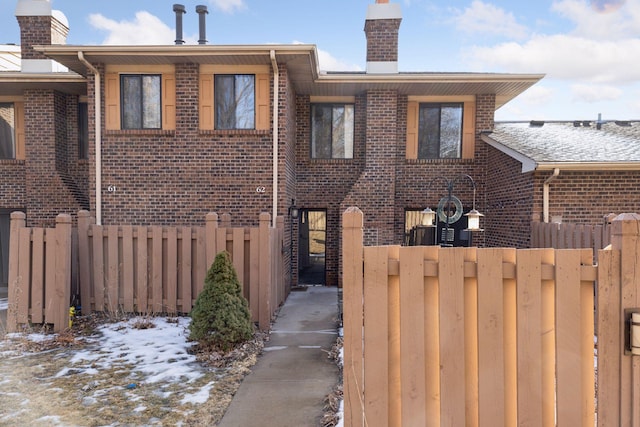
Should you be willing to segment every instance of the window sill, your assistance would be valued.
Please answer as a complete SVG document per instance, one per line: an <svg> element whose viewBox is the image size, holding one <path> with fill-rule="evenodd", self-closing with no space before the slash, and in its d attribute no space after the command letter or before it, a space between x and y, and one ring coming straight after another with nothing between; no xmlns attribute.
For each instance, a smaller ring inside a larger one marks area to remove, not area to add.
<svg viewBox="0 0 640 427"><path fill-rule="evenodd" d="M175 130L153 129L135 129L117 130L111 129L113 130L106 130L105 133L107 135L175 135Z"/></svg>
<svg viewBox="0 0 640 427"><path fill-rule="evenodd" d="M474 159L452 158L443 158L441 159L406 159L406 164L473 164L475 160Z"/></svg>
<svg viewBox="0 0 640 427"><path fill-rule="evenodd" d="M240 136L249 135L267 135L271 133L270 129L259 130L253 129L238 129L222 130L218 130L200 129L199 132L200 135L228 136L232 136L236 135Z"/></svg>
<svg viewBox="0 0 640 427"><path fill-rule="evenodd" d="M345 164L352 163L354 159L352 158L345 158L325 159L311 158L311 163L326 164Z"/></svg>
<svg viewBox="0 0 640 427"><path fill-rule="evenodd" d="M0 159L0 165L25 165L26 160L24 159Z"/></svg>

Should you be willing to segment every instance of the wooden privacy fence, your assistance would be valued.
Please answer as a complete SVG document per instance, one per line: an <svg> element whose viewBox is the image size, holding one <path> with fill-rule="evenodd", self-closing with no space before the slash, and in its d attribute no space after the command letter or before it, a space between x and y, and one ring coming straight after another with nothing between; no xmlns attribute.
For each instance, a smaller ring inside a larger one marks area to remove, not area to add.
<svg viewBox="0 0 640 427"><path fill-rule="evenodd" d="M614 222L613 248L600 251L600 266L594 266L591 249L545 249L405 247L395 246L363 247L362 211L350 207L343 215L344 381L345 426L595 426L631 426L640 425L640 358L624 355L624 309L640 307L640 275L634 273L640 256L640 215L621 215ZM594 355L594 337L597 329L597 359ZM598 299L594 301L596 282ZM595 361L597 360L597 395Z"/></svg>
<svg viewBox="0 0 640 427"><path fill-rule="evenodd" d="M229 252L250 307L253 319L263 329L267 329L275 311L286 297L283 258L283 219L279 216L276 228L270 227L270 214L261 213L258 227L231 227L230 215L223 215L220 222L216 213L207 214L205 227L170 227L158 226L96 225L87 211L79 211L77 233L72 233L71 218L67 215L58 215L56 229L25 228L24 214L12 213L10 245L10 269L8 330L14 330L20 325L31 323L52 324L55 332L67 327L69 316L72 259L77 257L78 270L77 274L82 313L101 312L152 313L183 314L189 313L204 283L206 273L218 253L225 250ZM72 245L72 236L78 239Z"/></svg>
<svg viewBox="0 0 640 427"><path fill-rule="evenodd" d="M592 248L595 256L597 256L597 251L606 247L610 242L610 222L606 221L601 225L593 225L562 223L553 223L531 222L531 248L554 248L558 249L581 248Z"/></svg>

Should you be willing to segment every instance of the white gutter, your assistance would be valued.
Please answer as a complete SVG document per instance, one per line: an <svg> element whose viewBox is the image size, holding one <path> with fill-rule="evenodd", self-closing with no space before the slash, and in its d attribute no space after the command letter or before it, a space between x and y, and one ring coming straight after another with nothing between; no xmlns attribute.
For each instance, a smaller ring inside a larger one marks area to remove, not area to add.
<svg viewBox="0 0 640 427"><path fill-rule="evenodd" d="M272 226L276 228L276 221L278 210L278 149L279 135L278 128L279 124L278 117L279 89L279 71L274 50L270 50L270 56L272 65L274 72L274 79L273 84L274 88L273 103L273 171L272 185L273 187L273 201Z"/></svg>
<svg viewBox="0 0 640 427"><path fill-rule="evenodd" d="M555 168L552 175L547 178L544 182L543 187L543 215L544 223L549 223L549 191L550 183L556 179L559 176L560 170L559 168Z"/></svg>
<svg viewBox="0 0 640 427"><path fill-rule="evenodd" d="M82 51L78 51L78 59L94 74L95 80L95 91L95 144L95 165L96 171L95 175L96 199L96 225L102 225L102 199L101 195L102 189L101 147L101 79L99 71L85 59Z"/></svg>

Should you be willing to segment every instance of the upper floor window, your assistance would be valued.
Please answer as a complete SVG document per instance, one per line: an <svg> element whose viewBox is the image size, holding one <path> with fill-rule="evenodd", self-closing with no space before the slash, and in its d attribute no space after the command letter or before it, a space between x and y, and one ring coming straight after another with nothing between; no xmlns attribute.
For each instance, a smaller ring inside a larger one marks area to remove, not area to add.
<svg viewBox="0 0 640 427"><path fill-rule="evenodd" d="M125 74L120 76L121 98L121 121L122 129L161 129L161 75L131 74Z"/></svg>
<svg viewBox="0 0 640 427"><path fill-rule="evenodd" d="M119 66L107 65L105 76L105 127L109 130L175 130L175 69L174 65Z"/></svg>
<svg viewBox="0 0 640 427"><path fill-rule="evenodd" d="M24 128L24 105L22 101L10 102L0 102L0 159L17 159L21 160L25 159Z"/></svg>
<svg viewBox="0 0 640 427"><path fill-rule="evenodd" d="M349 159L353 158L354 129L354 104L311 104L311 157L318 159Z"/></svg>
<svg viewBox="0 0 640 427"><path fill-rule="evenodd" d="M230 75L219 74L215 76L214 88L215 100L215 129L225 130L230 129L255 129L255 76L246 74Z"/></svg>
<svg viewBox="0 0 640 427"><path fill-rule="evenodd" d="M407 110L407 140L406 155L407 159L470 159L474 157L475 137L475 97L444 97L440 98L432 97L410 97Z"/></svg>
<svg viewBox="0 0 640 427"><path fill-rule="evenodd" d="M447 104L424 103L419 106L419 128L418 151L418 158L425 159L450 158L460 158L461 154L462 135L463 106L461 103Z"/></svg>
<svg viewBox="0 0 640 427"><path fill-rule="evenodd" d="M202 64L200 68L199 83L199 129L204 130L244 131L249 130L268 130L270 126L270 66L234 66Z"/></svg>
<svg viewBox="0 0 640 427"><path fill-rule="evenodd" d="M15 111L13 103L0 103L0 159L16 159L15 128Z"/></svg>

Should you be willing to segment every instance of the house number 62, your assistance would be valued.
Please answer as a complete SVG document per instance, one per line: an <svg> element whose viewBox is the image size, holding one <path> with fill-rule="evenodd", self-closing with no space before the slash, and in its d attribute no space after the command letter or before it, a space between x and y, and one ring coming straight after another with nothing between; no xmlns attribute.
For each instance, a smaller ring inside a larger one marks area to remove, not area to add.
<svg viewBox="0 0 640 427"><path fill-rule="evenodd" d="M264 193L266 192L266 188L264 186L260 186L256 188L256 192L259 193Z"/></svg>

